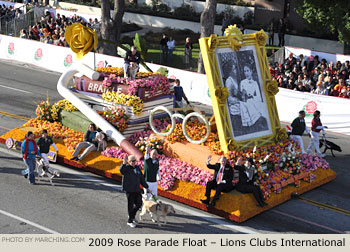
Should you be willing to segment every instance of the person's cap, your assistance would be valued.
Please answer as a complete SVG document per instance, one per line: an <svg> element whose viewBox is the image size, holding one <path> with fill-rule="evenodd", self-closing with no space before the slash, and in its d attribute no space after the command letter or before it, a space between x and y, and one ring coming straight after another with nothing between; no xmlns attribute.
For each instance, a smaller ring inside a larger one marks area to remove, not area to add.
<svg viewBox="0 0 350 252"><path fill-rule="evenodd" d="M43 129L42 132L42 134L47 133L48 133L46 129Z"/></svg>
<svg viewBox="0 0 350 252"><path fill-rule="evenodd" d="M175 75L171 75L168 79L175 80L177 79Z"/></svg>

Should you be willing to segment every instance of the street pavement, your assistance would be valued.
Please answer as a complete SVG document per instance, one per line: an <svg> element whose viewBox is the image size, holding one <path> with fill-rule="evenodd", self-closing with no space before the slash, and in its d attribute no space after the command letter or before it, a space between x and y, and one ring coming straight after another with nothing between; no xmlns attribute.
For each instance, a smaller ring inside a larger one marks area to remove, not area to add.
<svg viewBox="0 0 350 252"><path fill-rule="evenodd" d="M119 233L212 233L216 234L225 233L273 233L277 232L288 233L350 233L349 213L350 207L350 189L348 164L350 160L349 136L328 133L330 139L340 145L343 149L343 153L336 153L335 159L328 154L326 158L337 173L337 177L334 181L302 195L306 198L348 211L344 213L294 199L284 203L241 224L233 223L221 218L167 199L161 199L175 206L176 214L169 216L169 225L158 227L149 220L143 221L135 230L126 226L127 211L125 194L120 190L120 183L83 171L58 165L54 166L62 171L62 176L54 181L55 187L51 186L48 181L41 181L35 186L31 186L20 174L20 170L25 168L23 162L18 152L8 151L4 145L0 145L0 233L25 234L48 233ZM14 62L0 61L0 136L9 130L21 125L25 122L14 115L32 118L35 117L36 102L46 98L47 93L52 103L63 98L56 91L57 80L61 74ZM11 113L15 116L5 116L1 112ZM309 140L305 138L305 146Z"/></svg>

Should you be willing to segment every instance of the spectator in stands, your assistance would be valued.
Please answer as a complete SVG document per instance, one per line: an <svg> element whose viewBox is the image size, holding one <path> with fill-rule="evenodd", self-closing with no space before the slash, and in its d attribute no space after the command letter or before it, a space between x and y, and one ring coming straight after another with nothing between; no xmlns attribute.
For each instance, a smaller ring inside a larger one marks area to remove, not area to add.
<svg viewBox="0 0 350 252"><path fill-rule="evenodd" d="M316 67L314 70L314 71L311 75L311 79L312 83L317 83L317 82L319 78L320 73L321 75L320 68Z"/></svg>
<svg viewBox="0 0 350 252"><path fill-rule="evenodd" d="M344 87L339 95L339 97L344 98L349 98L349 95L347 89Z"/></svg>
<svg viewBox="0 0 350 252"><path fill-rule="evenodd" d="M291 79L288 80L287 89L295 90L293 89L295 89L295 85L293 80Z"/></svg>
<svg viewBox="0 0 350 252"><path fill-rule="evenodd" d="M304 56L303 54L300 54L298 58L300 61L300 65L303 67L307 65L307 61Z"/></svg>
<svg viewBox="0 0 350 252"><path fill-rule="evenodd" d="M302 82L303 85L303 76L304 75L300 74L296 77L298 78L296 79L294 84L297 85L300 83L298 82Z"/></svg>
<svg viewBox="0 0 350 252"><path fill-rule="evenodd" d="M345 61L341 68L341 71L345 70L347 73L350 73L350 64L348 59L347 61Z"/></svg>
<svg viewBox="0 0 350 252"><path fill-rule="evenodd" d="M25 29L21 29L20 34L20 38L22 38L26 39L28 37L27 33Z"/></svg>
<svg viewBox="0 0 350 252"><path fill-rule="evenodd" d="M303 79L302 80L303 86L310 86L311 82L311 80L310 80L308 75L303 75Z"/></svg>
<svg viewBox="0 0 350 252"><path fill-rule="evenodd" d="M293 67L296 63L296 59L293 54L292 51L290 54L289 52L289 56L285 61L285 63L288 63L290 67Z"/></svg>
<svg viewBox="0 0 350 252"><path fill-rule="evenodd" d="M305 92L305 88L302 83L302 81L300 81L296 84L298 85L293 89L296 91L298 91Z"/></svg>
<svg viewBox="0 0 350 252"><path fill-rule="evenodd" d="M335 86L332 93L333 96L339 96L342 91L343 88L346 88L344 84L344 80L340 78L339 81L340 82L336 85Z"/></svg>
<svg viewBox="0 0 350 252"><path fill-rule="evenodd" d="M126 79L129 75L131 78L131 79L135 79L136 77L136 73L138 72L139 68L139 64L141 60L141 57L139 52L137 52L137 50L135 46L132 46L130 51L127 52L125 57L124 60L124 76Z"/></svg>
<svg viewBox="0 0 350 252"><path fill-rule="evenodd" d="M318 82L316 90L313 92L312 93L323 95L328 95L328 91L325 86L323 82Z"/></svg>

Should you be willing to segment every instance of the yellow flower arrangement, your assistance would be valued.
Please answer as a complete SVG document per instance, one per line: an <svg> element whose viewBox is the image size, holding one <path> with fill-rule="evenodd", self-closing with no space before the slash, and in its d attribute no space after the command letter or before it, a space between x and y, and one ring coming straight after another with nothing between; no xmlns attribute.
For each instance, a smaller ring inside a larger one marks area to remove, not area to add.
<svg viewBox="0 0 350 252"><path fill-rule="evenodd" d="M143 110L144 104L142 100L138 97L134 95L128 95L120 93L118 93L114 91L108 91L102 94L102 98L107 101L112 102L115 104L119 104L127 106L132 106L132 111L137 115L141 114Z"/></svg>
<svg viewBox="0 0 350 252"><path fill-rule="evenodd" d="M106 73L111 74L116 74L117 76L125 74L124 73L124 71L122 67L99 67L95 70L98 72Z"/></svg>
<svg viewBox="0 0 350 252"><path fill-rule="evenodd" d="M51 116L54 121L57 121L58 119L59 112L62 110L65 110L70 112L79 110L66 99L62 99L64 100L61 100L52 105L51 110Z"/></svg>

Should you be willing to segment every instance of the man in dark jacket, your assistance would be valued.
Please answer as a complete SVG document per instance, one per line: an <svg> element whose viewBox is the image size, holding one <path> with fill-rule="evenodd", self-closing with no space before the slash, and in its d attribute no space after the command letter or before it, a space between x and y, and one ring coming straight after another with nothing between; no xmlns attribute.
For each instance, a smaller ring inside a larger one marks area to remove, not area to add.
<svg viewBox="0 0 350 252"><path fill-rule="evenodd" d="M41 155L44 160L45 165L46 167L44 168L48 168L49 164L48 154L50 150L50 146L52 145L58 154L58 149L57 147L50 136L49 137L46 129L43 129L42 131L42 135L37 141L37 145L41 154Z"/></svg>
<svg viewBox="0 0 350 252"><path fill-rule="evenodd" d="M219 162L214 165L210 165L211 156L208 156L207 162L207 166L209 169L213 169L215 170L213 178L213 180L209 181L208 182L206 186L206 192L205 194L206 198L205 200L201 200L201 202L207 205L207 207L214 207L217 200L219 199L221 192L227 192L233 190L234 188L232 184L233 176L233 170L231 166L227 163L227 160L225 156L221 156L219 160ZM210 202L210 194L212 189L216 189L216 192L211 203Z"/></svg>
<svg viewBox="0 0 350 252"><path fill-rule="evenodd" d="M305 153L304 148L302 137L303 134L305 130L309 136L310 138L311 136L311 135L305 123L305 111L301 110L303 111L299 111L299 117L295 118L292 123L291 126L291 139L299 143L302 153L303 154Z"/></svg>
<svg viewBox="0 0 350 252"><path fill-rule="evenodd" d="M123 176L122 185L123 189L126 193L128 204L128 220L127 225L133 228L136 227L136 221L134 220L137 212L142 205L142 200L140 184L141 185L148 190L146 191L149 192L147 183L146 183L140 167L136 164L136 160L135 156L131 155L129 157L125 157L122 166L120 167L120 171Z"/></svg>
<svg viewBox="0 0 350 252"><path fill-rule="evenodd" d="M73 158L70 159L72 160L79 161L83 159L87 153L88 154L89 152L96 151L97 149L98 143L96 137L97 132L97 128L95 124L90 124L89 127L88 131L86 133L84 138L84 142L80 142L73 153ZM84 148L85 148L84 152L79 156L78 155L83 147Z"/></svg>
<svg viewBox="0 0 350 252"><path fill-rule="evenodd" d="M264 199L263 194L259 186L256 182L253 181L254 171L255 167L254 166L254 162L252 158L250 158L244 162L242 158L240 157L237 161L234 167L234 169L239 171L239 181L236 185L236 188L239 192L244 193L253 193L254 196L258 203L261 207L263 207L268 204L264 202Z"/></svg>
<svg viewBox="0 0 350 252"><path fill-rule="evenodd" d="M153 149L152 152L150 146L147 146L144 158L144 177L147 184L151 193L146 194L146 199L149 200L153 199L152 195L156 198L158 194L157 191L157 187L158 183L156 182L161 179L160 175L159 166L159 161L157 157L157 150Z"/></svg>
<svg viewBox="0 0 350 252"><path fill-rule="evenodd" d="M139 52L137 52L137 50L135 46L132 46L130 51L127 52L125 57L124 60L124 77L127 78L129 72L130 77L133 79L137 78L136 77L136 73L138 72L139 68L139 64L141 60L141 57Z"/></svg>

